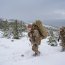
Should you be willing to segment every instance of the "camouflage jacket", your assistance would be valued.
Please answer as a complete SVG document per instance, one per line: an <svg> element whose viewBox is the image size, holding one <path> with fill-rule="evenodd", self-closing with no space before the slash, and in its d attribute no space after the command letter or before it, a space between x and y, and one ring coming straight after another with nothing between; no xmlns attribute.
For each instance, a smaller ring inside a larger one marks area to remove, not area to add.
<svg viewBox="0 0 65 65"><path fill-rule="evenodd" d="M41 37L38 30L31 30L28 34L28 35L30 39L30 41L32 44L36 44L40 45L41 41Z"/></svg>
<svg viewBox="0 0 65 65"><path fill-rule="evenodd" d="M65 42L65 31L63 30L61 30L59 36L59 40L60 38L62 42Z"/></svg>

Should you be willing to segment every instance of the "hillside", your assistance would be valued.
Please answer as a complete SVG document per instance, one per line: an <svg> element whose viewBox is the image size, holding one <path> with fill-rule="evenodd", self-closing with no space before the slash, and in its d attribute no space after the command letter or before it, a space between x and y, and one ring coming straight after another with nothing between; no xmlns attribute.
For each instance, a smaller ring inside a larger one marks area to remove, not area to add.
<svg viewBox="0 0 65 65"><path fill-rule="evenodd" d="M49 43L47 42L48 40L48 38L42 40L41 45L39 47L40 52L41 52L40 56L35 57L31 56L33 55L33 51L31 49L31 45L29 41L29 38L28 38L26 33L24 33L26 36L18 40L13 39L15 40L12 39L0 38L0 65L65 65L65 52L61 52L61 46L57 45L59 46L53 47L47 44ZM58 42L57 42L58 44L60 43Z"/></svg>

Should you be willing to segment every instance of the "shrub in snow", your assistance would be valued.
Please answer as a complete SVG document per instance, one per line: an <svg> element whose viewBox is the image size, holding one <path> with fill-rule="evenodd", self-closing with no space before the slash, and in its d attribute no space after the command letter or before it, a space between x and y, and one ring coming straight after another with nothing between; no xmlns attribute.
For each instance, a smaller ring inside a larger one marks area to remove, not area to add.
<svg viewBox="0 0 65 65"><path fill-rule="evenodd" d="M50 35L49 39L48 43L49 42L48 44L52 46L57 46L57 43L55 38L51 36Z"/></svg>
<svg viewBox="0 0 65 65"><path fill-rule="evenodd" d="M49 39L48 44L52 46L57 46L57 44L56 37L54 35L52 30L50 30L50 38L49 36L48 41Z"/></svg>

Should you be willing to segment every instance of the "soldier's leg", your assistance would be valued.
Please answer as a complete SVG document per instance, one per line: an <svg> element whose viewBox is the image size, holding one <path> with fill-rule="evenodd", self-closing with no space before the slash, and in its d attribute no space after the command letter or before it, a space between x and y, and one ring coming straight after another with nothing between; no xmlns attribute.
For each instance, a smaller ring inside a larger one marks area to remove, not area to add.
<svg viewBox="0 0 65 65"><path fill-rule="evenodd" d="M32 50L36 53L34 55L36 56L37 55L41 52L38 51L38 46L39 45L35 44L32 46Z"/></svg>
<svg viewBox="0 0 65 65"><path fill-rule="evenodd" d="M63 52L64 51L64 47L63 46L61 52Z"/></svg>
<svg viewBox="0 0 65 65"><path fill-rule="evenodd" d="M63 49L65 52L65 41L63 45Z"/></svg>
<svg viewBox="0 0 65 65"><path fill-rule="evenodd" d="M65 51L65 43L63 41L62 43L62 50L60 51Z"/></svg>

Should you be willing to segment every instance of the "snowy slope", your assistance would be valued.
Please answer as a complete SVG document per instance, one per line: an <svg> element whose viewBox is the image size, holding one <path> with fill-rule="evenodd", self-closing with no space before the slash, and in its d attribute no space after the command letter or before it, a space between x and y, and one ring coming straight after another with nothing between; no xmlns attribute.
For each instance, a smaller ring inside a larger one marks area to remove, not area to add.
<svg viewBox="0 0 65 65"><path fill-rule="evenodd" d="M11 39L0 38L0 65L65 65L65 52L60 52L61 48L60 46L54 47L49 46L47 42L48 39L46 39L42 40L41 45L39 47L40 52L41 50L41 55L36 57L33 57L32 54L34 53L31 49L31 45L27 36L24 37L19 40L14 40L14 41ZM23 55L25 56L20 56Z"/></svg>

